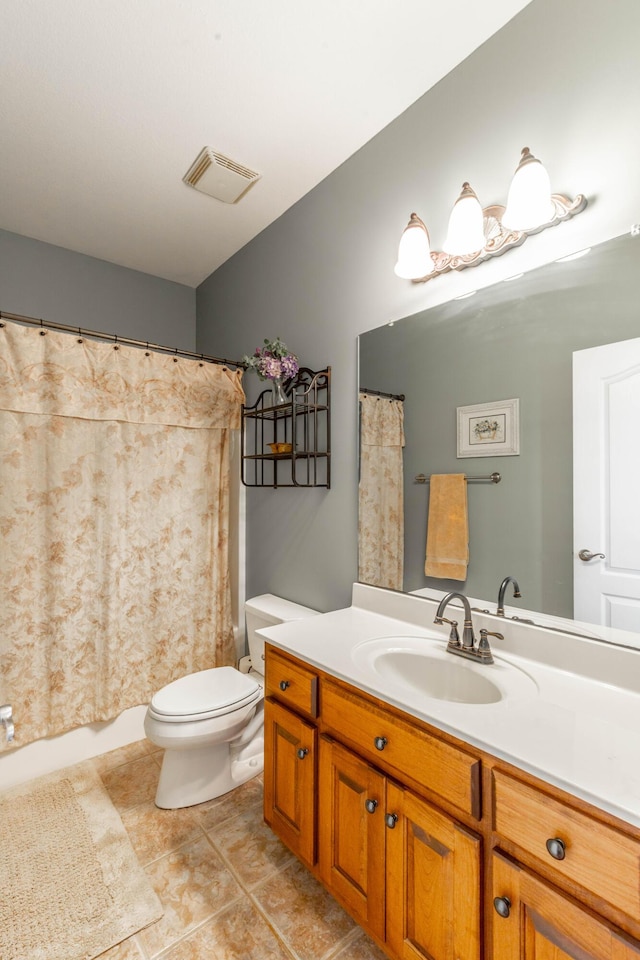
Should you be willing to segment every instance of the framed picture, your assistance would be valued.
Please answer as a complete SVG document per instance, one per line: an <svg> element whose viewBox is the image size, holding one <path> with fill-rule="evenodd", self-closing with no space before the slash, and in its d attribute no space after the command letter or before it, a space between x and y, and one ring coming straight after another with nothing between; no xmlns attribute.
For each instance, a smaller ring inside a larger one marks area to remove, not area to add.
<svg viewBox="0 0 640 960"><path fill-rule="evenodd" d="M519 456L519 398L473 405L457 408L457 458L469 457Z"/></svg>

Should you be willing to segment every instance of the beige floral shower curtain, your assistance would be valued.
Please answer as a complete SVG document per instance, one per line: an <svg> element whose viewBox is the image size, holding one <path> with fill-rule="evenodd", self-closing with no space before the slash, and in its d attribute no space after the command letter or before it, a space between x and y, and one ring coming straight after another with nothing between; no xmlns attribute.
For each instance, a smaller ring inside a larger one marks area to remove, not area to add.
<svg viewBox="0 0 640 960"><path fill-rule="evenodd" d="M228 558L229 431L239 426L243 398L240 373L215 365L5 322L0 331L0 702L12 702L16 725L15 746L88 723L107 720L133 705L146 703L160 686L188 672L234 662Z"/></svg>
<svg viewBox="0 0 640 960"><path fill-rule="evenodd" d="M403 418L404 410L402 401L360 393L360 468L359 501L359 581L372 585L401 590L403 585L404 538L403 477L403 453L404 439Z"/></svg>

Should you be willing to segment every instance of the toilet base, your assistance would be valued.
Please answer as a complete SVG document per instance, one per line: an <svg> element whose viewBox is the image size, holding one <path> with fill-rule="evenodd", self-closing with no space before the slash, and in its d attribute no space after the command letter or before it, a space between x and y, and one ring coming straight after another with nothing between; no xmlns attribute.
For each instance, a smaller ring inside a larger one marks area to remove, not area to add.
<svg viewBox="0 0 640 960"><path fill-rule="evenodd" d="M235 757L230 751L230 743L187 749L165 749L154 805L162 809L177 809L202 803L228 793L236 787L261 773L264 767L263 740L259 737L240 750Z"/></svg>

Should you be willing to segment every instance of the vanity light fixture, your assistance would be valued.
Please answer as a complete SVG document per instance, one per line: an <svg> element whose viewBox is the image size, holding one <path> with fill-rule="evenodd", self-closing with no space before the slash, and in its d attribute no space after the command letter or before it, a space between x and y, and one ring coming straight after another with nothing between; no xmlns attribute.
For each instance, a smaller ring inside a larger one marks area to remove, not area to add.
<svg viewBox="0 0 640 960"><path fill-rule="evenodd" d="M511 184L506 207L498 204L483 208L469 183L465 182L452 211L442 252L431 250L428 230L418 215L413 212L401 238L395 272L397 276L417 282L424 282L438 275L476 265L523 243L528 236L568 219L585 209L588 200L580 194L573 201L563 195L551 193L549 177L541 162L525 146Z"/></svg>

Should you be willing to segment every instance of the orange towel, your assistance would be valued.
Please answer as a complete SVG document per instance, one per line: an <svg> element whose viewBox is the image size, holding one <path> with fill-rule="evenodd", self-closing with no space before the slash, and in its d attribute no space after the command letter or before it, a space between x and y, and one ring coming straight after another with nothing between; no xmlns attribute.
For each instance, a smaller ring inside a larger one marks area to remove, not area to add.
<svg viewBox="0 0 640 960"><path fill-rule="evenodd" d="M430 488L425 572L426 576L465 581L467 576L467 567L469 558L468 541L469 537L468 528L467 489L465 474L450 474L448 475L432 475L430 479Z"/></svg>

